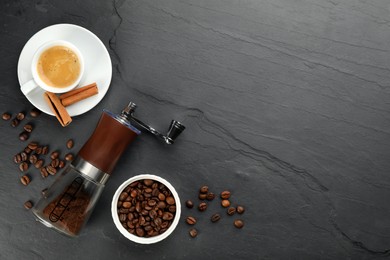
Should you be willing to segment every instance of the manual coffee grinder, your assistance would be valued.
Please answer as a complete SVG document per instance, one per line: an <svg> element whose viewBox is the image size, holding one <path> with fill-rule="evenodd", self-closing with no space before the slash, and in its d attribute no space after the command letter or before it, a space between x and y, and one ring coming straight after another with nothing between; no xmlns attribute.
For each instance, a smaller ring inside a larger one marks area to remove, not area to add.
<svg viewBox="0 0 390 260"><path fill-rule="evenodd" d="M96 128L91 136L81 149L76 157L42 196L32 211L36 218L45 225L69 236L77 236L81 229L87 221L93 210L104 188L105 184L112 173L117 162L126 148L141 132L137 127L154 135L160 139L166 144L173 144L175 140L185 128L179 121L172 120L166 135L162 134L156 130L135 117L134 114L136 107L136 103L130 102L119 115L114 114L104 109Z"/></svg>

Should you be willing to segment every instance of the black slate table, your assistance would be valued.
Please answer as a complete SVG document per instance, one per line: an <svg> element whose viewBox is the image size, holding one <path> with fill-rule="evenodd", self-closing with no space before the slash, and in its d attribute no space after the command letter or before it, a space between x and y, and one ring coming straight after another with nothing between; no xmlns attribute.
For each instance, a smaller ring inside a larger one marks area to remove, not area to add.
<svg viewBox="0 0 390 260"><path fill-rule="evenodd" d="M16 71L18 57L24 45L33 34L49 25L67 23L79 25L95 33L109 50L113 65L113 75L110 90L101 102L89 112L75 118L70 126L62 128L55 118L44 114L33 120L35 128L29 140L37 140L65 153L65 142L71 136L75 141L74 153L78 151L94 129L103 108L118 112L130 101L138 103L138 116L159 129L165 129L173 117L188 127L174 146L165 146L150 135L144 134L126 151L109 181L92 217L78 238L67 238L39 224L22 205L27 200L37 201L41 190L53 183L54 177L42 178L31 169L32 181L26 188L19 181L21 174L11 158L27 144L18 140L21 125L15 129L1 119L0 183L0 259L382 259L390 257L390 150L390 2L386 0L364 1L342 0L258 0L226 1L218 0L196 1L181 0L93 1L3 0L0 5L0 76L1 80L0 111L15 114L21 111L28 111L33 107L20 91ZM182 219L173 234L162 242L151 245L139 245L127 240L116 229L111 219L110 202L117 187L128 178L141 173L152 173L164 177L175 186L182 200L191 199L198 203L197 192L200 186L206 184L216 193L226 189L232 191L232 205L243 204L247 210L243 215L228 217L219 205L219 198L212 202L205 213L183 207ZM198 238L192 239L188 234L189 227L183 220L188 214L197 217ZM231 224L235 218L242 218L246 225L240 231ZM223 218L215 225L208 220L214 212L220 212Z"/></svg>

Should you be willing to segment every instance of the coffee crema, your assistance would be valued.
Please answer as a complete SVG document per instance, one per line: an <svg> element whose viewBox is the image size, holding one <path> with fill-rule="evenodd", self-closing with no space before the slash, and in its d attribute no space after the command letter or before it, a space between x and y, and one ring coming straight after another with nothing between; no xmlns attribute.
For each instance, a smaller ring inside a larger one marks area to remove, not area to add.
<svg viewBox="0 0 390 260"><path fill-rule="evenodd" d="M64 46L53 46L42 53L39 58L37 66L37 71L40 78L43 82L49 86L59 88L64 88L69 86L73 84L78 78L81 72L81 67L79 58L75 52L68 47Z"/></svg>

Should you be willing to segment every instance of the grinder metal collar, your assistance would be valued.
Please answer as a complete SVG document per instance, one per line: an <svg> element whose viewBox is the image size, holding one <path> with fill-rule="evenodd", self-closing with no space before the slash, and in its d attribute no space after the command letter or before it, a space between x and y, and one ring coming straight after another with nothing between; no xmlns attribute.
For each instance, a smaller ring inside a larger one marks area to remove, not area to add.
<svg viewBox="0 0 390 260"><path fill-rule="evenodd" d="M179 122L175 120L172 120L169 127L168 131L166 135L162 134L152 127L144 123L140 120L135 117L134 114L135 110L137 106L134 102L130 102L129 103L122 111L120 117L121 119L130 121L134 123L143 129L156 136L167 144L173 144L176 138L184 131L185 127L184 125L183 125Z"/></svg>

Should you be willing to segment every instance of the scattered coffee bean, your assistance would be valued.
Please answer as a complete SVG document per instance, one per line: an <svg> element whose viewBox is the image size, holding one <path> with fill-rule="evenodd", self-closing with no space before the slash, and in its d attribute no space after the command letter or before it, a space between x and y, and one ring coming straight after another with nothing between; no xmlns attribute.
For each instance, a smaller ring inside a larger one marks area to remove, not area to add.
<svg viewBox="0 0 390 260"><path fill-rule="evenodd" d="M200 211L205 211L207 208L207 204L204 202L203 202L199 204L198 209Z"/></svg>
<svg viewBox="0 0 390 260"><path fill-rule="evenodd" d="M29 139L29 133L25 131L23 131L23 132L19 134L19 138L21 141L25 141Z"/></svg>
<svg viewBox="0 0 390 260"><path fill-rule="evenodd" d="M207 193L209 189L208 186L202 186L200 189L200 193Z"/></svg>
<svg viewBox="0 0 390 260"><path fill-rule="evenodd" d="M211 201L215 198L215 194L211 192L208 192L206 196L206 199L210 201Z"/></svg>
<svg viewBox="0 0 390 260"><path fill-rule="evenodd" d="M221 218L220 214L216 213L217 214L213 214L211 218L212 223L213 222L216 222L220 220Z"/></svg>
<svg viewBox="0 0 390 260"><path fill-rule="evenodd" d="M42 178L44 178L48 177L48 172L46 168L47 167L42 167L40 170L40 171Z"/></svg>
<svg viewBox="0 0 390 260"><path fill-rule="evenodd" d="M198 231L194 228L190 229L189 233L192 238L194 238L198 235Z"/></svg>
<svg viewBox="0 0 390 260"><path fill-rule="evenodd" d="M224 206L225 208L230 206L230 201L225 199L226 200L222 200L221 204L223 208Z"/></svg>
<svg viewBox="0 0 390 260"><path fill-rule="evenodd" d="M241 229L244 225L244 222L242 220L238 219L237 218L234 222L234 226L237 228Z"/></svg>
<svg viewBox="0 0 390 260"><path fill-rule="evenodd" d="M73 154L71 153L69 153L65 155L65 160L68 161L72 161L73 159Z"/></svg>
<svg viewBox="0 0 390 260"><path fill-rule="evenodd" d="M27 157L27 153L23 152L20 153L21 157L21 161L23 162L27 161L28 155Z"/></svg>
<svg viewBox="0 0 390 260"><path fill-rule="evenodd" d="M25 118L25 114L23 112L19 112L16 116L16 120L17 118L20 122L21 121Z"/></svg>
<svg viewBox="0 0 390 260"><path fill-rule="evenodd" d="M237 205L237 213L239 214L243 214L245 212L245 208L244 207L239 205L238 207Z"/></svg>
<svg viewBox="0 0 390 260"><path fill-rule="evenodd" d="M35 164L36 163L38 159L37 155L33 154L29 156L29 161L31 164Z"/></svg>
<svg viewBox="0 0 390 260"><path fill-rule="evenodd" d="M59 157L59 152L57 151L53 151L50 156L51 159L53 160Z"/></svg>
<svg viewBox="0 0 390 260"><path fill-rule="evenodd" d="M32 208L33 207L33 203L31 201L27 201L24 203L24 207L28 210Z"/></svg>
<svg viewBox="0 0 390 260"><path fill-rule="evenodd" d="M28 147L25 147L24 149L24 153L25 151L28 155L29 154L33 151Z"/></svg>
<svg viewBox="0 0 390 260"><path fill-rule="evenodd" d="M229 207L227 211L227 214L230 215L230 216L235 214L236 210L237 209L233 207Z"/></svg>
<svg viewBox="0 0 390 260"><path fill-rule="evenodd" d="M207 194L203 193L199 193L198 198L201 200L205 200L207 198Z"/></svg>
<svg viewBox="0 0 390 260"><path fill-rule="evenodd" d="M29 166L26 162L21 162L23 163L20 163L19 167L20 171L24 172L28 170Z"/></svg>
<svg viewBox="0 0 390 260"><path fill-rule="evenodd" d="M31 133L33 129L33 126L30 124L26 124L26 126L25 124L23 128L26 132Z"/></svg>
<svg viewBox="0 0 390 260"><path fill-rule="evenodd" d="M57 172L57 170L53 167L50 165L49 164L46 168L47 172L51 175L55 175Z"/></svg>
<svg viewBox="0 0 390 260"><path fill-rule="evenodd" d="M15 161L13 162L20 164L18 163L22 162L21 155L19 154L17 154L15 155L13 160Z"/></svg>
<svg viewBox="0 0 390 260"><path fill-rule="evenodd" d="M35 153L38 155L42 154L42 152L43 148L39 146L35 149Z"/></svg>
<svg viewBox="0 0 390 260"><path fill-rule="evenodd" d="M52 167L57 168L59 165L60 160L57 158L53 160L52 160L50 164Z"/></svg>
<svg viewBox="0 0 390 260"><path fill-rule="evenodd" d="M69 149L73 148L74 144L74 141L71 139L69 139L66 144L66 147Z"/></svg>
<svg viewBox="0 0 390 260"><path fill-rule="evenodd" d="M11 116L11 114L7 113L3 113L2 118L2 119L6 121L10 120Z"/></svg>
<svg viewBox="0 0 390 260"><path fill-rule="evenodd" d="M43 146L42 149L42 155L47 155L49 151L49 150L48 146Z"/></svg>
<svg viewBox="0 0 390 260"><path fill-rule="evenodd" d="M38 159L40 160L37 160L35 164L34 163L35 168L39 169L43 166L44 162L44 160L42 159Z"/></svg>
<svg viewBox="0 0 390 260"><path fill-rule="evenodd" d="M31 180L30 179L28 175L23 175L20 180L23 185L26 186L30 183Z"/></svg>
<svg viewBox="0 0 390 260"><path fill-rule="evenodd" d="M186 218L186 223L190 225L195 225L197 221L196 220L194 217L190 216Z"/></svg>
<svg viewBox="0 0 390 260"><path fill-rule="evenodd" d="M60 169L64 168L65 164L65 162L61 160L60 161L58 166Z"/></svg>
<svg viewBox="0 0 390 260"><path fill-rule="evenodd" d="M15 128L16 127L19 125L20 121L16 118L14 118L11 122L11 126Z"/></svg>
<svg viewBox="0 0 390 260"><path fill-rule="evenodd" d="M38 117L40 115L41 111L34 107L30 112L30 115L35 118L36 117Z"/></svg>
<svg viewBox="0 0 390 260"><path fill-rule="evenodd" d="M30 149L34 151L38 146L38 143L36 142L30 142L27 147Z"/></svg>
<svg viewBox="0 0 390 260"><path fill-rule="evenodd" d="M220 196L221 198L226 200L226 199L230 198L231 193L228 191L224 191L222 192L221 192Z"/></svg>
<svg viewBox="0 0 390 260"><path fill-rule="evenodd" d="M187 200L186 203L185 202L187 208L193 208L194 205L192 201L191 200Z"/></svg>

